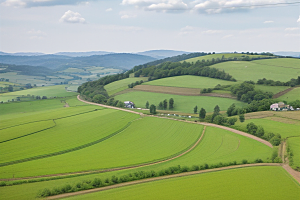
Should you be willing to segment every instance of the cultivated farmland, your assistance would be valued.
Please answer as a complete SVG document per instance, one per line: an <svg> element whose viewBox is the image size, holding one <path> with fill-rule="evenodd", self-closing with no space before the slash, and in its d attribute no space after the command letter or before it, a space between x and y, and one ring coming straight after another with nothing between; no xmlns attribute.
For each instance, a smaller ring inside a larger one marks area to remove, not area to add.
<svg viewBox="0 0 300 200"><path fill-rule="evenodd" d="M281 96L278 98L276 98L280 101L285 101L289 102L297 100L300 100L300 87L296 87L298 88L295 88L290 91L282 96Z"/></svg>
<svg viewBox="0 0 300 200"><path fill-rule="evenodd" d="M118 199L120 196L123 199L197 199L242 199L286 199L295 200L299 199L300 193L300 186L280 167L252 167L250 168L244 168L228 170L220 172L208 173L169 179L129 186L93 193L82 195L66 199Z"/></svg>
<svg viewBox="0 0 300 200"><path fill-rule="evenodd" d="M300 73L300 60L291 58L277 58L275 59L270 59L250 61L233 61L225 62L213 65L211 66L218 69L223 70L231 75L239 81L245 81L249 80L256 81L263 78L270 79L276 81L288 81L292 78L296 78Z"/></svg>
<svg viewBox="0 0 300 200"><path fill-rule="evenodd" d="M142 81L140 80L146 81L149 79L146 77L141 77L139 78L129 78L113 82L109 84L105 85L105 87L104 87L108 93L109 96L121 91L125 90L126 89L127 89L129 84L134 83L137 81Z"/></svg>
<svg viewBox="0 0 300 200"><path fill-rule="evenodd" d="M186 96L176 95L157 93L137 91L133 92L125 93L126 94L117 95L115 98L122 101L133 101L137 107L144 108L147 101L151 104L158 106L160 101L162 101L165 99L170 100L168 99L173 98L175 102L175 108L171 111L178 111L188 113L193 113L193 109L196 105L200 108L202 107L206 109L207 112L212 112L215 106L218 105L222 110L226 110L231 104L235 103L237 107L241 107L247 104L233 99L217 97L201 96Z"/></svg>

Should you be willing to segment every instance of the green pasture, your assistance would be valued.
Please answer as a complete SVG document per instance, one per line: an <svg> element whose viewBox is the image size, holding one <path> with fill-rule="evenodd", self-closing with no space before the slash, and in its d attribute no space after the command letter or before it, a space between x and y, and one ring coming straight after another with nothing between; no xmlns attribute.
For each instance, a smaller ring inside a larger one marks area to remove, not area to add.
<svg viewBox="0 0 300 200"><path fill-rule="evenodd" d="M233 61L225 62L213 65L211 66L218 69L223 70L233 76L236 80L241 81L247 81L251 80L256 82L257 80L262 78L271 79L275 81L284 81L284 82L288 81L292 78L297 78L300 73L300 60L291 58L277 58L275 59L269 59L250 61ZM278 62L280 64L275 64Z"/></svg>
<svg viewBox="0 0 300 200"><path fill-rule="evenodd" d="M116 93L124 90L128 88L128 85L137 81L144 80L142 81L146 81L149 79L146 77L141 77L137 78L128 78L113 82L109 84L105 85L105 87L104 87L108 93L109 97L110 96Z"/></svg>
<svg viewBox="0 0 300 200"><path fill-rule="evenodd" d="M265 57L267 56L259 55L250 55L238 53L218 53L216 54L212 54L198 57L192 58L185 60L187 62L194 62L194 63L198 61L198 60L201 61L204 59L205 61L213 59L213 58L215 59L219 58L220 60L224 54L225 59L229 59L238 58L249 56L250 58Z"/></svg>
<svg viewBox="0 0 300 200"><path fill-rule="evenodd" d="M32 157L40 155L44 155L77 147L103 138L119 130L128 124L127 123L139 117L139 115L110 109L106 109L104 110L94 111L64 118L54 120L57 125L52 128L24 137L19 138L15 140L9 141L4 143L0 143L0 163L3 163ZM23 135L28 134L28 127L27 124L1 130L1 135L6 136L14 131L24 132ZM38 123L37 128L44 129L48 126L43 126L44 124Z"/></svg>
<svg viewBox="0 0 300 200"><path fill-rule="evenodd" d="M0 101L7 102L7 100L17 99L15 98L23 95L25 96L29 95L40 96L47 96L48 98L53 97L60 97L73 96L77 94L73 92L69 92L65 90L65 87L67 87L67 85L58 85L56 86L40 87L24 90L13 92L6 93L0 94Z"/></svg>
<svg viewBox="0 0 300 200"><path fill-rule="evenodd" d="M288 103L292 101L299 100L300 100L300 87L296 87L298 88L295 88L282 96L281 96L278 98L276 98L280 101L287 101Z"/></svg>
<svg viewBox="0 0 300 200"><path fill-rule="evenodd" d="M292 124L284 123L285 121L280 122L281 119L279 118L274 118L270 117L272 118L251 119L245 120L246 121L242 123L238 121L234 126L235 128L242 129L246 131L247 130L246 127L248 123L252 122L256 125L259 125L263 127L266 134L271 132L275 134L280 134L282 138L285 138L293 136L300 136L300 125L298 124ZM275 120L270 120L273 119Z"/></svg>
<svg viewBox="0 0 300 200"><path fill-rule="evenodd" d="M168 102L170 98L174 98L174 109L171 111L178 111L186 113L193 113L193 108L197 105L199 109L202 107L208 112L212 112L215 106L218 104L221 110L227 110L228 107L234 103L235 103L237 107L242 107L246 105L246 103L241 102L234 99L224 98L219 97L199 96L191 96L173 95L169 94L135 91L131 92L115 96L115 100L116 99L123 101L131 101L135 103L136 107L144 108L147 101L151 104L158 106L160 102L167 98Z"/></svg>
<svg viewBox="0 0 300 200"><path fill-rule="evenodd" d="M165 119L147 117L134 122L126 129L117 135L105 141L83 149L60 155L21 163L8 166L0 167L0 178L11 177L13 174L18 177L71 172L87 170L109 168L125 166L154 161L169 157L182 151L196 142L202 131L202 126ZM49 153L51 149L60 150L66 149L72 145L80 145L85 143L92 138L95 140L104 136L111 129L110 133L121 125L120 120L120 116L116 116L112 120L109 115L106 115L105 123L96 118L93 122L88 122L82 119L86 125L81 128L74 124L67 130L61 128L46 135L39 134L34 136L38 139L32 140L27 139L28 145L24 141L16 143L17 147L11 147L11 145L6 145L0 144L1 152L1 159L7 161L17 157L21 158L44 153ZM127 120L131 116L122 117ZM57 132L57 137L51 136ZM43 143L38 145L37 141ZM129 115L137 116L134 113ZM30 144L35 146L30 148ZM62 131L68 131L66 134ZM97 125L94 121L98 121ZM120 111L116 112L125 113Z"/></svg>
<svg viewBox="0 0 300 200"><path fill-rule="evenodd" d="M1 82L0 80L0 87L8 87L10 85L19 85L14 83L8 82Z"/></svg>
<svg viewBox="0 0 300 200"><path fill-rule="evenodd" d="M217 85L219 84L224 85L229 85L236 84L235 82L222 80L221 79L217 79L205 77L188 75L184 75L182 76L178 76L165 78L147 82L143 84L149 85L164 86L178 87L195 88L201 88L199 89L208 88L213 88Z"/></svg>
<svg viewBox="0 0 300 200"><path fill-rule="evenodd" d="M292 138L288 138L288 141L287 139L288 144L292 151L293 155L293 162L291 166L292 167L296 168L296 167L300 168L300 137L290 137Z"/></svg>
<svg viewBox="0 0 300 200"><path fill-rule="evenodd" d="M271 93L276 94L289 88L289 86L275 86L259 85L255 85L255 89L258 90L260 90L266 92L273 92Z"/></svg>
<svg viewBox="0 0 300 200"><path fill-rule="evenodd" d="M245 168L227 170L181 177L134 185L93 193L71 197L66 199L119 199L138 199L183 199L221 199L225 200L240 199L247 199L251 200L256 199L284 199L295 200L299 199L300 193L300 187L287 173L282 167L251 167Z"/></svg>

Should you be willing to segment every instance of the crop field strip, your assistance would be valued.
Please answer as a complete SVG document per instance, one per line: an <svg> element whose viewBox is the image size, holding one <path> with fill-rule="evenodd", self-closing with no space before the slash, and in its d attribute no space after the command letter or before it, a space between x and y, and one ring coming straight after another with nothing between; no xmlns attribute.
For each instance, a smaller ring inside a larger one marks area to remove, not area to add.
<svg viewBox="0 0 300 200"><path fill-rule="evenodd" d="M297 199L300 193L299 186L286 171L277 164L269 164L258 164L235 166L199 171L188 172L184 173L152 178L129 182L119 184L100 188L49 197L46 199L58 199L62 198L73 199L115 199L121 196L124 199L151 199L155 198L160 199L199 199L199 197L206 199L254 199L267 198L276 199L279 195L280 198ZM236 187L238 191L243 191L246 195L231 190ZM273 193L274 186L279 193ZM272 175L277 173L277 176ZM246 177L242 179L239 177Z"/></svg>
<svg viewBox="0 0 300 200"><path fill-rule="evenodd" d="M133 88L133 89L139 91L151 92L158 93L171 94L187 96L200 96L200 89L192 88L175 87L163 86L145 85L138 85Z"/></svg>
<svg viewBox="0 0 300 200"><path fill-rule="evenodd" d="M1 162L0 166L2 166L38 159L61 154L84 148L98 143L115 135L130 125L130 121L132 121L138 117L134 115L128 113L124 114L119 111L105 110L98 114L91 114L91 112L87 112L92 116L86 116L85 122L90 119L99 116L94 120L100 120L100 124L98 121L98 126L104 127L103 131L104 130L112 130L107 133L104 132L97 137L97 131L95 134L87 132L81 136L77 134L81 139L80 143L76 142L72 144L72 140L70 140L68 136L71 132L76 133L76 131L82 131L87 127L81 127L82 121L79 125L72 127L73 128L69 133L62 131L66 128L61 127L65 123L68 125L75 120L76 122L76 117L82 117L79 115L75 115L68 117L64 117L56 121L56 129L52 131L51 130L45 131L38 135L30 135L29 138L18 138L18 140L11 141L4 143L0 144L1 152ZM118 113L121 119L115 121L122 124L113 128L108 129L106 123ZM56 140L57 136L59 138L59 142L55 142L55 145L48 145L49 141ZM122 120L125 116L129 117L127 120ZM71 127L66 125L67 130L71 128ZM61 145L66 143L67 141L68 145ZM65 119L68 121L60 122ZM14 160L9 160L10 158L14 158Z"/></svg>
<svg viewBox="0 0 300 200"><path fill-rule="evenodd" d="M188 124L182 124L179 122L172 120L164 120L156 118L147 117L135 122L116 137L113 139L104 141L100 144L95 145L82 149L79 151L69 153L37 160L21 163L9 166L3 166L0 173L2 178L13 177L7 174L15 173L20 174L18 177L33 176L37 175L63 173L68 172L85 171L99 169L108 169L116 167L123 167L154 162L173 157L182 153L192 147L196 141L199 139L203 126ZM149 124L149 121L156 126L145 130L142 128L145 124ZM23 169L30 169L30 171L24 174ZM96 152L107 152L104 154L100 154ZM186 135L182 134L184 131ZM111 159L113 156L115 159ZM159 150L164 149L164 151Z"/></svg>

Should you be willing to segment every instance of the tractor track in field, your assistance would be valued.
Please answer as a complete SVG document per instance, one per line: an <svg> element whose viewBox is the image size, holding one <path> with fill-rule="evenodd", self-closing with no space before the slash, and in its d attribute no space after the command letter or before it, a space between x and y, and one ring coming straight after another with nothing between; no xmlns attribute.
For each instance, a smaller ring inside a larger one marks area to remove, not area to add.
<svg viewBox="0 0 300 200"><path fill-rule="evenodd" d="M108 190L122 187L140 184L150 182L168 179L181 177L212 172L241 168L251 167L264 166L282 166L282 164L276 163L257 163L255 164L251 164L237 165L224 167L211 169L204 170L198 171L194 171L177 174L163 176L133 181L118 184L104 187L91 189L87 190L70 193L67 193L54 196L51 196L45 199L57 199L70 197L80 195L96 192ZM287 169L284 168L284 165L283 167L286 171Z"/></svg>
<svg viewBox="0 0 300 200"><path fill-rule="evenodd" d="M162 160L146 163L130 166L114 168L98 170L88 171L84 171L69 173L54 174L48 175L35 176L31 177L18 178L4 179L0 179L0 181L7 181L22 180L26 180L38 178L55 177L61 176L76 175L84 175L97 173L101 173L115 171L123 170L128 169L134 169L158 164L170 161L180 157L190 152L191 151L199 144L203 137L206 129L206 127L204 127L201 135L199 138L190 148L183 152L178 155L173 156L173 157Z"/></svg>

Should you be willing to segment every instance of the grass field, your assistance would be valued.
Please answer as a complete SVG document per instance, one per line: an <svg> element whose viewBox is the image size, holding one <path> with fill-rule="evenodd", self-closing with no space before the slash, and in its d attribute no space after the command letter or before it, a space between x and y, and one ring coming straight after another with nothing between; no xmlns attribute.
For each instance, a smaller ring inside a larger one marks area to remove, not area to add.
<svg viewBox="0 0 300 200"><path fill-rule="evenodd" d="M65 87L67 87L67 85L56 85L58 86L39 87L25 90L13 92L8 93L0 94L0 101L7 102L7 100L17 99L15 98L23 95L27 96L28 95L40 96L54 97L60 97L73 96L77 94L78 93L73 92L69 92L65 90Z"/></svg>
<svg viewBox="0 0 300 200"><path fill-rule="evenodd" d="M252 167L250 168L243 168L195 175L152 182L136 185L124 187L83 195L73 197L68 199L119 199L120 197L123 199L205 199L226 199L230 200L235 199L284 199L295 200L299 199L300 193L300 187L286 172L282 167Z"/></svg>
<svg viewBox="0 0 300 200"><path fill-rule="evenodd" d="M288 138L287 142L291 149L293 154L293 164L290 166L295 168L297 167L299 170L300 166L300 137L290 137L292 138Z"/></svg>
<svg viewBox="0 0 300 200"><path fill-rule="evenodd" d="M149 79L146 77L142 77L138 78L129 78L113 82L109 84L104 87L108 93L109 97L110 96L116 93L124 90L128 88L128 85L137 81L144 80L142 81L146 81Z"/></svg>
<svg viewBox="0 0 300 200"><path fill-rule="evenodd" d="M246 125L251 122L255 123L255 125L259 125L263 127L265 132L269 133L270 132L274 133L275 134L279 133L280 134L282 138L284 138L292 136L300 136L300 123L299 123L296 121L286 120L279 117L266 117L268 118L258 119L254 119L244 120L246 121L242 123L238 121L234 126L235 127L241 128L245 130L246 130ZM297 124L288 124L289 121L294 122Z"/></svg>
<svg viewBox="0 0 300 200"><path fill-rule="evenodd" d="M265 92L272 92L274 94L278 93L285 90L289 88L289 86L275 86L259 85L255 85L255 89L257 90L261 90Z"/></svg>
<svg viewBox="0 0 300 200"><path fill-rule="evenodd" d="M186 96L176 95L157 93L147 92L135 91L115 96L115 100L116 99L123 101L131 101L135 103L136 107L144 108L147 101L151 104L158 106L160 101L162 101L165 99L170 100L168 99L173 98L175 103L173 111L178 111L188 113L193 113L193 109L196 105L200 108L203 107L208 112L212 112L215 106L218 104L221 110L226 110L231 104L235 103L237 107L241 107L247 104L233 99L216 97L200 96Z"/></svg>
<svg viewBox="0 0 300 200"><path fill-rule="evenodd" d="M288 81L292 78L296 78L300 72L300 60L291 58L279 58L275 59L270 59L250 61L233 61L216 64L212 66L218 69L223 70L231 75L239 81L251 80L256 82L257 80L262 78L271 79L275 81L284 81L284 82Z"/></svg>
<svg viewBox="0 0 300 200"><path fill-rule="evenodd" d="M267 56L259 55L250 55L238 53L219 53L217 54L212 54L204 56L203 56L192 58L185 60L187 62L194 62L194 63L198 61L202 61L204 58L206 62L206 60L210 60L214 58L214 59L218 58L221 59L224 54L225 59L232 59L236 57L237 58L239 58L249 56L251 58L256 57L254 58L259 57L265 57Z"/></svg>
<svg viewBox="0 0 300 200"><path fill-rule="evenodd" d="M296 87L298 88L295 88L289 92L278 98L276 98L280 101L287 101L288 103L292 101L299 100L300 100L300 87Z"/></svg>
<svg viewBox="0 0 300 200"><path fill-rule="evenodd" d="M0 178L10 177L14 174L19 177L69 172L86 170L110 168L148 162L168 157L181 151L187 148L194 143L200 135L202 130L202 126L170 120L147 117L132 123L133 124L119 134L105 141L83 149L60 155L51 157L3 167L0 168ZM39 140L28 140L28 144L19 142L16 148L23 151L14 151L10 145L6 145L0 144L1 152L1 160L12 158L10 154L14 154L14 158L24 156L35 155L38 149L38 154L47 153L52 149L66 148L74 144L79 145L88 142L88 140L100 138L118 128L121 124L116 116L115 120L111 120L110 116L106 115L106 120L91 127L91 121L80 129L80 125L71 129L73 140L67 141L69 134L62 131L66 131L60 128L55 133L62 136L58 137L52 136L53 133L41 135ZM27 150L25 146L29 146L30 144L35 146ZM108 121L114 122L119 124L112 126ZM86 130L82 136L82 129L87 129L88 126L90 130ZM100 120L96 118L93 123ZM125 113L120 111L112 111L115 112ZM122 118L128 119L128 116ZM99 128L99 131L93 131ZM35 143L40 142L41 144ZM135 116L134 114L129 114Z"/></svg>
<svg viewBox="0 0 300 200"><path fill-rule="evenodd" d="M215 86L219 84L224 85L231 85L236 84L235 82L222 80L221 79L217 79L205 77L196 76L188 75L184 75L182 76L178 76L165 78L147 82L143 84L149 85L166 86L177 87L196 88L202 89L205 88L214 88Z"/></svg>

